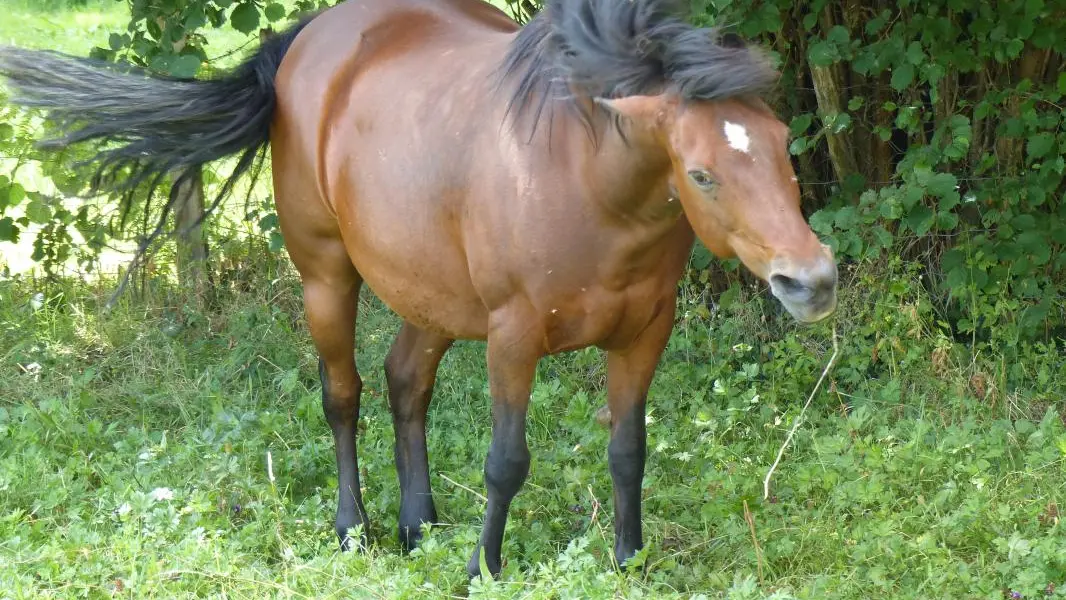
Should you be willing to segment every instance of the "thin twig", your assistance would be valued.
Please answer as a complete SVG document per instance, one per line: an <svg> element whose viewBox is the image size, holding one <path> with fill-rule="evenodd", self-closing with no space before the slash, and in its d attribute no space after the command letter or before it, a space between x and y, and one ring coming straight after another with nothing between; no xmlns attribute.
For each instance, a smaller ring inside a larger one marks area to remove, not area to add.
<svg viewBox="0 0 1066 600"><path fill-rule="evenodd" d="M460 488L473 494L479 498L484 502L487 502L487 497L469 487L468 487L453 480L443 473L439 473L440 477L445 480Z"/></svg>
<svg viewBox="0 0 1066 600"><path fill-rule="evenodd" d="M833 352L820 377L788 434L764 480L764 500L769 498L770 481L773 474L779 464L786 449L802 421L806 411L824 380L834 365L838 355L838 337L835 323L832 332Z"/></svg>
<svg viewBox="0 0 1066 600"><path fill-rule="evenodd" d="M757 561L757 571L760 585L764 585L763 566L763 560L762 551L757 538L756 533L753 516L749 508L746 500L743 499L744 517L749 527L755 550Z"/></svg>

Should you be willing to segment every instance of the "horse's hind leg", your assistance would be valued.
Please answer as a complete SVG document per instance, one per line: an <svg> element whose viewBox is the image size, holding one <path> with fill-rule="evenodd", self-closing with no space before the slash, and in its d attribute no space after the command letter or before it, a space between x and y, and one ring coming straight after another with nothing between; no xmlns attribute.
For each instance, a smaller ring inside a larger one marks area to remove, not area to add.
<svg viewBox="0 0 1066 600"><path fill-rule="evenodd" d="M397 336L385 361L385 370L395 433L395 459L401 494L398 534L400 543L408 550L415 548L422 535L420 525L438 521L430 487L426 435L426 417L432 394L439 363L453 340L425 331L405 322Z"/></svg>
<svg viewBox="0 0 1066 600"><path fill-rule="evenodd" d="M305 310L314 344L320 356L319 368L322 387L322 401L325 417L333 433L338 473L339 494L335 525L343 549L350 550L352 541L349 536L358 525L363 525L362 542L366 543L368 522L360 491L356 443L356 429L359 411L362 382L356 369L354 345L354 337L358 295L362 281L347 255L339 239L318 239L309 253L307 247L293 243L290 252L303 280Z"/></svg>

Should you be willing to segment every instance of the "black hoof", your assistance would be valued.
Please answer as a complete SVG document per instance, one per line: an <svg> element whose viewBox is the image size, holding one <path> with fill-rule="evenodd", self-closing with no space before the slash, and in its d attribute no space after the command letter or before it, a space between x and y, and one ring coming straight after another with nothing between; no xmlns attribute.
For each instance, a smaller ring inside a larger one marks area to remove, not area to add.
<svg viewBox="0 0 1066 600"><path fill-rule="evenodd" d="M468 575L471 580L481 577L481 567L479 558L481 554L481 549L477 548L474 552L467 565L467 571ZM502 568L495 560L486 559L486 566L490 574L494 579L498 579Z"/></svg>
<svg viewBox="0 0 1066 600"><path fill-rule="evenodd" d="M335 530L337 535L341 550L344 552L355 550L365 551L369 546L369 538L367 532L367 526L364 521L361 531L357 524L350 526L336 526Z"/></svg>
<svg viewBox="0 0 1066 600"><path fill-rule="evenodd" d="M409 552L415 549L420 543L423 538L423 534L420 523L410 525L400 525L398 528L398 536L399 542L404 551Z"/></svg>
<svg viewBox="0 0 1066 600"><path fill-rule="evenodd" d="M421 527L423 523L433 524L438 522L437 512L431 502L420 506L411 508L406 511L402 510L399 518L398 537L401 546L408 552L417 547L423 536Z"/></svg>
<svg viewBox="0 0 1066 600"><path fill-rule="evenodd" d="M628 572L635 569L639 574L647 574L647 563L643 556L638 556L641 549L637 548L615 549L615 558L618 568L622 572Z"/></svg>

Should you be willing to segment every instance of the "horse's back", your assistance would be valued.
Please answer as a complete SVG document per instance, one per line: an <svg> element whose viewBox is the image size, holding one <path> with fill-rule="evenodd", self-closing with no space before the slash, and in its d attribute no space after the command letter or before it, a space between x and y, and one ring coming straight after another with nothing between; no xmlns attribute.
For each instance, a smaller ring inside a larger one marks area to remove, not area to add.
<svg viewBox="0 0 1066 600"><path fill-rule="evenodd" d="M382 87L375 82L361 82L360 78L398 60L418 60L418 56L436 52L439 64L454 64L441 54L484 36L515 31L519 26L499 10L482 0L392 0L385 2L370 0L347 0L314 17L294 40L280 66L276 79L277 101L276 119L303 132L319 133L338 112L346 109L353 91L364 83ZM307 139L305 151L311 151L318 143ZM426 69L434 69L434 61L421 60ZM406 77L418 77L418 72L410 72ZM418 79L407 82L417 88Z"/></svg>
<svg viewBox="0 0 1066 600"><path fill-rule="evenodd" d="M457 337L483 337L485 325L484 307L471 284L457 223L477 160L485 155L486 139L496 139L485 123L498 108L491 94L492 72L517 25L497 9L481 0L397 0L390 2L350 0L320 14L295 38L277 77L277 107L272 134L276 199L283 228L329 232L340 238L364 279L394 310L415 323ZM305 245L308 255L316 252L310 239ZM441 306L440 297L452 299L448 306Z"/></svg>

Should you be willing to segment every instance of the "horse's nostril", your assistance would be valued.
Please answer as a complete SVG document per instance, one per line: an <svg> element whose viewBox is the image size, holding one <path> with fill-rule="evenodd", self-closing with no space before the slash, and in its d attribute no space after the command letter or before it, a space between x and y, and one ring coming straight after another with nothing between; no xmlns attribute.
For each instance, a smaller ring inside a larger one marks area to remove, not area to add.
<svg viewBox="0 0 1066 600"><path fill-rule="evenodd" d="M809 296L812 292L811 288L805 285L798 280L783 274L775 274L770 277L770 282L772 287L777 288L778 293L788 297Z"/></svg>
<svg viewBox="0 0 1066 600"><path fill-rule="evenodd" d="M782 264L768 278L773 295L780 300L792 315L802 322L813 322L823 318L835 310L837 276L835 264L829 261L822 263L800 265Z"/></svg>

